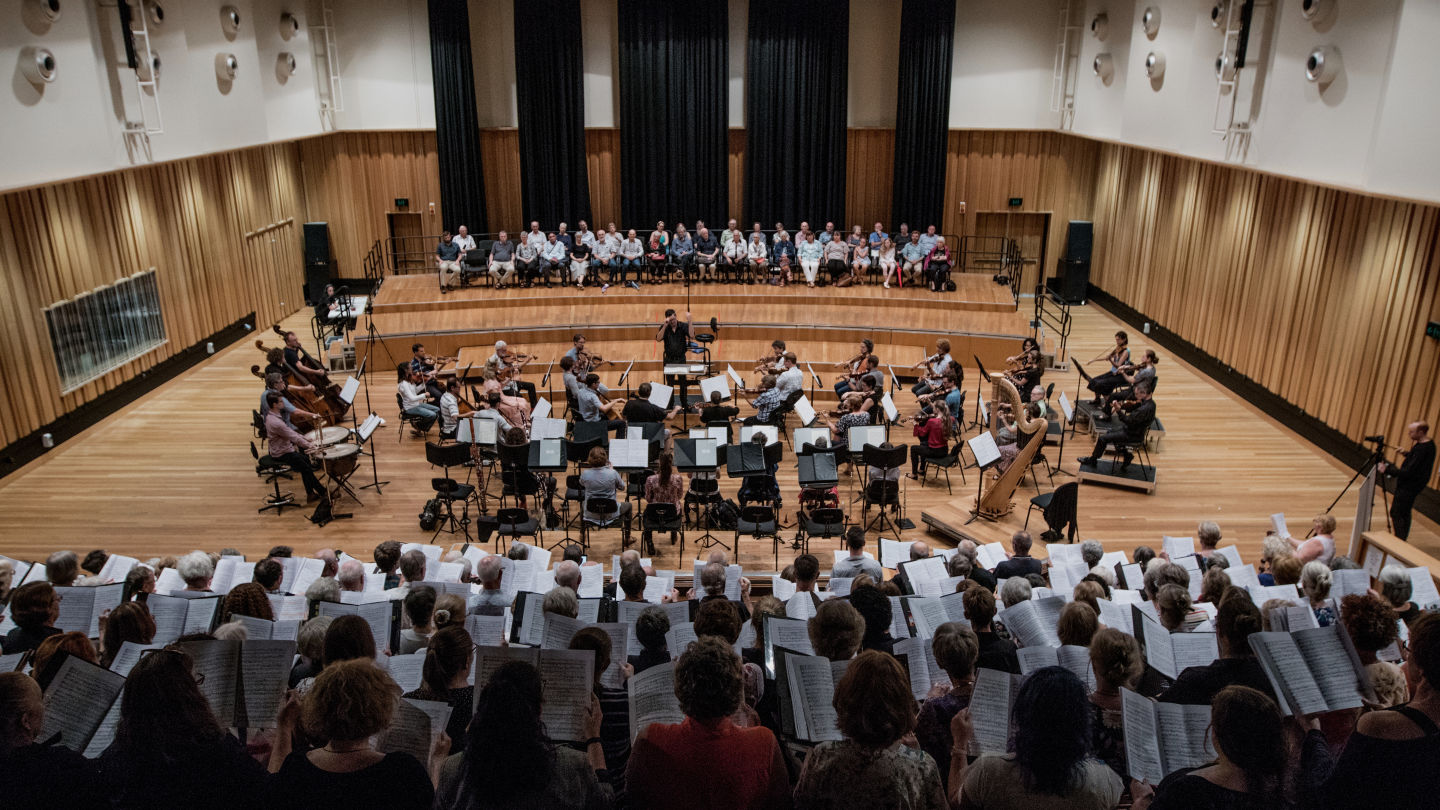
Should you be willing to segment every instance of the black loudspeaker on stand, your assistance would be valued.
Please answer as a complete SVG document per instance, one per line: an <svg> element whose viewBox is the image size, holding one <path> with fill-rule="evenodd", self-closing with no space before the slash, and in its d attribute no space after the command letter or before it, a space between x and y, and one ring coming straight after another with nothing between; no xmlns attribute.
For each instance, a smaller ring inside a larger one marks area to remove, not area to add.
<svg viewBox="0 0 1440 810"><path fill-rule="evenodd" d="M1057 261L1057 275L1047 280L1047 289L1067 303L1082 304L1086 300L1088 292L1093 235L1093 223L1086 221L1071 221L1068 226L1065 255Z"/></svg>
<svg viewBox="0 0 1440 810"><path fill-rule="evenodd" d="M306 300L312 304L323 299L324 286L333 278L333 264L327 222L308 222L303 224L306 289Z"/></svg>

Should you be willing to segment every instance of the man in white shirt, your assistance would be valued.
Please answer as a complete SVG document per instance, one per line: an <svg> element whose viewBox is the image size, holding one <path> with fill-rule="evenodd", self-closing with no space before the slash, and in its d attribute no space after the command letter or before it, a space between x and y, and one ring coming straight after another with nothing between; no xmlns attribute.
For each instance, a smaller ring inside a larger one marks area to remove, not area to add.
<svg viewBox="0 0 1440 810"><path fill-rule="evenodd" d="M638 282L644 257L644 244L638 239L635 229L629 229L625 239L620 244L618 251L619 279L621 283L638 290L639 286ZM627 276L632 269L635 274L635 280L627 280Z"/></svg>
<svg viewBox="0 0 1440 810"><path fill-rule="evenodd" d="M941 338L936 341L936 353L920 363L915 367L925 369L925 374L912 388L912 394L923 395L939 389L942 385L942 379L953 361L950 352L951 346L948 339Z"/></svg>
<svg viewBox="0 0 1440 810"><path fill-rule="evenodd" d="M547 287L551 286L552 274L560 279L563 285L565 277L565 269L568 262L568 252L565 244L558 239L557 234L551 233L540 255L540 271L544 278Z"/></svg>
<svg viewBox="0 0 1440 810"><path fill-rule="evenodd" d="M402 412L406 417L414 417L414 428L420 432L426 432L439 417L439 409L425 388L422 374L411 371L398 385L398 391L400 395Z"/></svg>
<svg viewBox="0 0 1440 810"><path fill-rule="evenodd" d="M788 351L782 357L783 370L778 376L776 386L781 391L782 399L802 390L803 386L804 374L797 366L797 357L794 352Z"/></svg>
<svg viewBox="0 0 1440 810"><path fill-rule="evenodd" d="M530 229L525 238L525 241L535 247L538 252L543 250L547 241L547 235L540 228L538 221L532 221L530 224Z"/></svg>
<svg viewBox="0 0 1440 810"><path fill-rule="evenodd" d="M584 243L593 249L596 243L595 234L588 229L587 221L579 220L577 229L572 236L576 244Z"/></svg>
<svg viewBox="0 0 1440 810"><path fill-rule="evenodd" d="M454 238L454 242L462 252L462 260L464 252L474 249L476 246L476 241L468 233L467 225L460 225Z"/></svg>
<svg viewBox="0 0 1440 810"><path fill-rule="evenodd" d="M603 278L602 295L606 292L614 279L616 266L619 262L615 257L615 249L607 235L602 235L602 237L594 240L591 263L597 278Z"/></svg>
<svg viewBox="0 0 1440 810"><path fill-rule="evenodd" d="M445 392L439 400L440 434L441 439L451 439L456 437L460 415L458 398L459 388L459 380L452 378L447 382Z"/></svg>

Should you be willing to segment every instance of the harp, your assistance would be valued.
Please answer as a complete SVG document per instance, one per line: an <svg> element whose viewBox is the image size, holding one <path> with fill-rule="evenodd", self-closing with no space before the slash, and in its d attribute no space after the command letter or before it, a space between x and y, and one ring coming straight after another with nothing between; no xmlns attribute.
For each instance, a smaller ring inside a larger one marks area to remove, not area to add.
<svg viewBox="0 0 1440 810"><path fill-rule="evenodd" d="M1013 511L1012 495L1045 440L1048 424L1044 418L1029 418L1024 403L1014 385L1002 373L992 372L990 376L992 384L992 404L997 405L1001 402L1008 402L1015 417L1018 446L1018 453L1006 471L991 481L976 501L975 513L989 520L998 520ZM994 432L999 419L998 408L992 406L990 431Z"/></svg>

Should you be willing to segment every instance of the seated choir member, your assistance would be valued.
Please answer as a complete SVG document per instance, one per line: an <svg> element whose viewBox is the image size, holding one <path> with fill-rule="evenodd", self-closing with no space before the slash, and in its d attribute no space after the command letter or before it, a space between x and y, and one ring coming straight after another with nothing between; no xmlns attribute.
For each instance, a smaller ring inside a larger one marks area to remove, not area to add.
<svg viewBox="0 0 1440 810"><path fill-rule="evenodd" d="M450 623L431 635L422 670L422 681L419 688L407 693L403 697L412 699L445 703L451 707L451 714L444 733L450 738L450 751L461 753L469 742L466 733L472 717L475 687L468 683L475 645L462 624Z"/></svg>
<svg viewBox="0 0 1440 810"><path fill-rule="evenodd" d="M9 606L9 616L16 626L7 633L0 645L0 650L11 655L36 649L46 638L62 633L54 624L59 615L61 597L49 581L28 582L13 591Z"/></svg>
<svg viewBox="0 0 1440 810"><path fill-rule="evenodd" d="M525 237L517 242L514 255L515 271L519 279L522 288L531 288L541 271L541 257L540 252L544 245L543 240L538 244Z"/></svg>
<svg viewBox="0 0 1440 810"><path fill-rule="evenodd" d="M925 752L899 743L915 729L916 707L906 671L893 656L872 650L864 652L852 661L835 687L834 706L843 741L819 743L806 757L793 796L798 807L834 810L852 807L911 808L918 810L949 810L936 762Z"/></svg>
<svg viewBox="0 0 1440 810"><path fill-rule="evenodd" d="M559 233L552 232L547 235L547 240L540 252L540 271L544 278L547 287L551 286L551 278L559 279L561 286L565 286L569 271L569 253L566 243L559 239Z"/></svg>
<svg viewBox="0 0 1440 810"><path fill-rule="evenodd" d="M33 677L19 672L0 673L0 771L8 776L4 789L6 806L21 808L99 807L107 805L107 798L99 786L95 762L57 742L39 741L45 725L45 705L41 689Z"/></svg>

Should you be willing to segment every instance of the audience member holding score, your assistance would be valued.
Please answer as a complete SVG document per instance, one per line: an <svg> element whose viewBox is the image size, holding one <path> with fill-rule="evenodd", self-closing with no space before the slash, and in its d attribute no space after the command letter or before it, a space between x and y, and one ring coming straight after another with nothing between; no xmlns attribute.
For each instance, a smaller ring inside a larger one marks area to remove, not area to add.
<svg viewBox="0 0 1440 810"><path fill-rule="evenodd" d="M4 787L5 806L20 808L69 807L92 807L100 804L103 793L99 787L95 762L64 746L39 739L45 722L45 707L41 689L34 679L21 672L0 673L0 772L6 775Z"/></svg>

